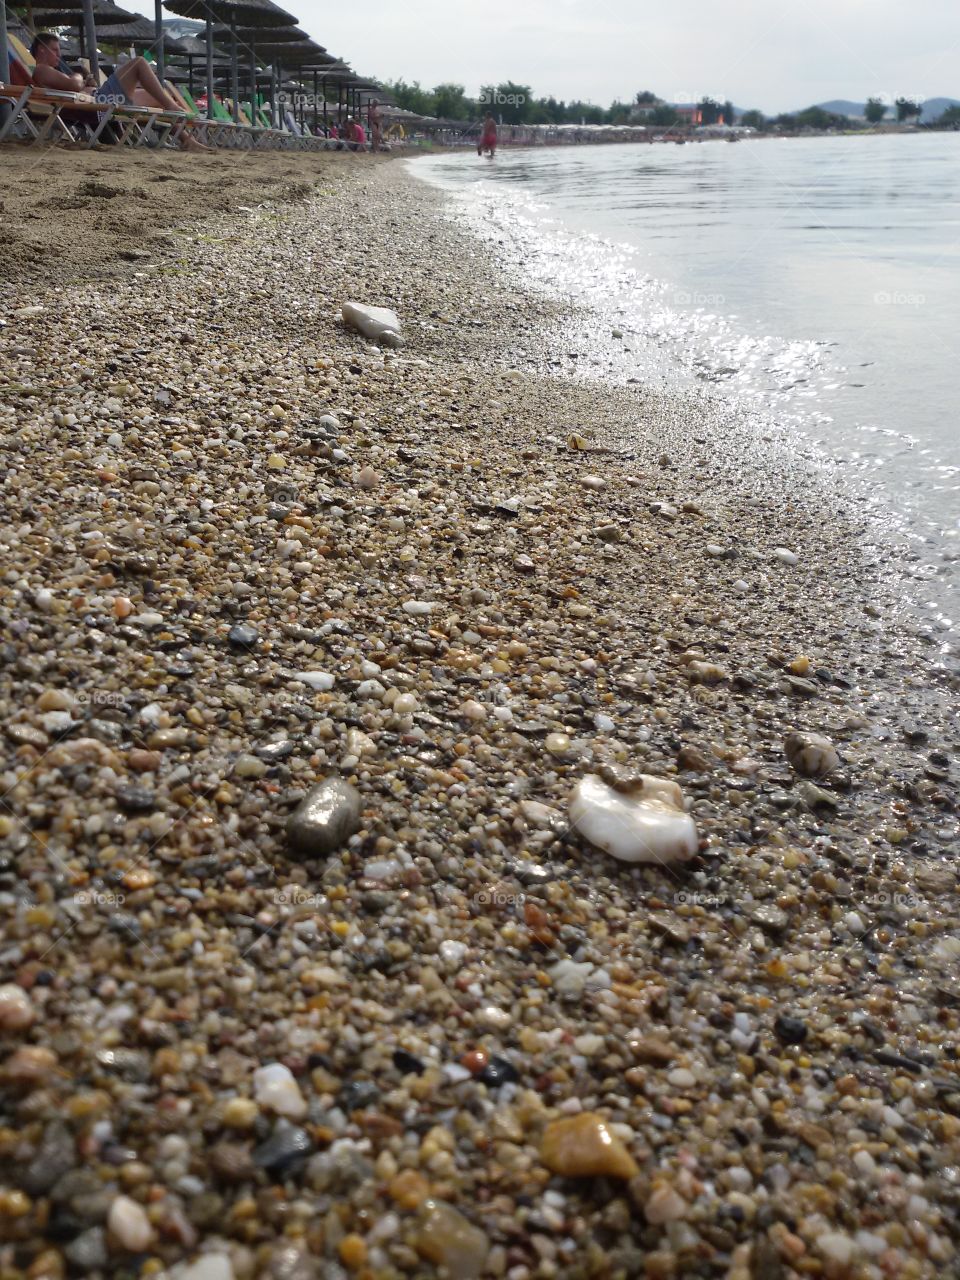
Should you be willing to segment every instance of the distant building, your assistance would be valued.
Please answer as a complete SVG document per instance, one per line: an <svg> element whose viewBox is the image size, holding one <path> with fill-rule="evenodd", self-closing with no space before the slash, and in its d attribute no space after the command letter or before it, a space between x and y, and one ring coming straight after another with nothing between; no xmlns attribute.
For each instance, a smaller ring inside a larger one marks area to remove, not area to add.
<svg viewBox="0 0 960 1280"><path fill-rule="evenodd" d="M663 108L671 109L676 113L679 123L692 126L698 126L703 123L701 106L694 104L685 104L668 103L660 98L651 103L637 104L632 105L629 114L629 123L634 124L648 124L654 113Z"/></svg>

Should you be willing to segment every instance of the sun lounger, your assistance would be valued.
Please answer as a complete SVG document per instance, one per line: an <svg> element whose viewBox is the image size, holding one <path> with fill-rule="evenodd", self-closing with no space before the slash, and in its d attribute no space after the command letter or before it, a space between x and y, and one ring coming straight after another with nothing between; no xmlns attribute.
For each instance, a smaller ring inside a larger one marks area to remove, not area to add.
<svg viewBox="0 0 960 1280"><path fill-rule="evenodd" d="M96 146L103 137L108 125L113 125L115 139L120 145L143 146L163 145L178 138L187 120L187 113L140 106L136 104L92 101L90 94L54 90L31 84L36 63L26 46L15 33L8 32L8 47L14 83L0 86L0 100L9 102L13 109L0 131L0 143L16 133L23 133L35 144L56 140L73 145Z"/></svg>

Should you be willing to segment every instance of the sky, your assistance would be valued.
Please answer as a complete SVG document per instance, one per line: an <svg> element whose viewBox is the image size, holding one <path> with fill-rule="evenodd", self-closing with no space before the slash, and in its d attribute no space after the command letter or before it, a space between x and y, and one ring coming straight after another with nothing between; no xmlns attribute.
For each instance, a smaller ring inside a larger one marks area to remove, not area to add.
<svg viewBox="0 0 960 1280"><path fill-rule="evenodd" d="M326 0L279 0L314 38L361 73L382 80L420 81L425 88L453 80L474 97L482 85L507 81L530 85L536 96L579 99L606 106L615 98L628 102L640 90L649 88L668 101L696 100L705 95L774 113L833 99L960 96L960 4L952 0L659 0L484 0L469 5L449 0L376 0L332 5Z"/></svg>

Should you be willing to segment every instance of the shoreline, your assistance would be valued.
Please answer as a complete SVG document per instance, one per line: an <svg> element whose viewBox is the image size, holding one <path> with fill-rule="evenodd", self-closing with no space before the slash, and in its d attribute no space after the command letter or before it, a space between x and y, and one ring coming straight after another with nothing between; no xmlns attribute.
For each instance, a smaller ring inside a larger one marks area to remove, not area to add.
<svg viewBox="0 0 960 1280"><path fill-rule="evenodd" d="M747 426L696 421L694 398L586 384L515 366L522 351L544 364L557 333L576 333L576 316L505 281L488 250L451 230L440 194L398 166L317 160L313 195L194 227L104 294L96 281L30 290L37 313L0 327L7 473L0 708L12 759L4 776L4 974L24 992L23 1022L5 1021L2 1150L25 1174L0 1201L8 1269L54 1254L65 1273L119 1275L147 1256L169 1270L205 1251L228 1258L230 1276L324 1274L331 1265L382 1277L430 1274L443 1261L460 1277L721 1276L934 1277L955 1263L953 1168L960 1154L953 723L946 689L904 621L854 498L838 512L833 487L750 454ZM704 845L696 860L669 868L625 866L570 832L565 809L578 779L607 766L678 780ZM307 789L333 771L351 780L363 803L359 830L328 857L291 856L283 825ZM547 1127L578 1114L600 1115L637 1165L629 1175L559 1177L543 1164ZM337 323L346 299L394 307L407 345L379 354ZM786 763L782 741L797 728L828 734L843 758L835 775L803 780ZM292 1074L268 1097L253 1074L273 1061ZM162 158L178 174L194 158Z"/></svg>

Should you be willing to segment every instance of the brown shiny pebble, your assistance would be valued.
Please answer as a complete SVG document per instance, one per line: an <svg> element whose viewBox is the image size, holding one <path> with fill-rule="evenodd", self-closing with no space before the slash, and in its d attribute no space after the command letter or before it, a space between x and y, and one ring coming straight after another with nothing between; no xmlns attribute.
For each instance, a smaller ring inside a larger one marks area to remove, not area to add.
<svg viewBox="0 0 960 1280"><path fill-rule="evenodd" d="M156 883L156 875L147 868L134 868L123 875L122 880L124 887L133 892L148 888Z"/></svg>
<svg viewBox="0 0 960 1280"><path fill-rule="evenodd" d="M57 1055L52 1051L42 1046L21 1046L6 1061L0 1069L3 1079L13 1084L30 1085L46 1080L56 1068L58 1060Z"/></svg>
<svg viewBox="0 0 960 1280"><path fill-rule="evenodd" d="M687 745L680 748L677 755L678 769L696 772L709 772L713 766L711 761L704 753L694 746Z"/></svg>
<svg viewBox="0 0 960 1280"><path fill-rule="evenodd" d="M475 1049L468 1052L461 1057L460 1063L475 1076L479 1076L487 1066L489 1061L489 1053L483 1049Z"/></svg>
<svg viewBox="0 0 960 1280"><path fill-rule="evenodd" d="M162 756L160 752L147 750L142 748L134 748L127 752L127 766L132 770L139 773L156 772L159 768L162 761Z"/></svg>
<svg viewBox="0 0 960 1280"><path fill-rule="evenodd" d="M487 1236L452 1206L442 1201L437 1201L426 1204L426 1215L416 1238L416 1246L419 1253L445 1270L446 1274L459 1280L476 1280L482 1274L490 1248Z"/></svg>
<svg viewBox="0 0 960 1280"><path fill-rule="evenodd" d="M629 1040L629 1047L634 1057L638 1062L655 1066L664 1066L670 1063L676 1056L676 1050L668 1041L656 1036L646 1036Z"/></svg>
<svg viewBox="0 0 960 1280"><path fill-rule="evenodd" d="M363 1238L354 1233L344 1236L339 1245L339 1253L341 1260L348 1269L357 1270L365 1264L367 1259L367 1247Z"/></svg>
<svg viewBox="0 0 960 1280"><path fill-rule="evenodd" d="M430 1187L427 1181L421 1174L414 1170L405 1170L396 1174L391 1180L388 1188L390 1196L402 1209L415 1209L427 1198L430 1192Z"/></svg>
<svg viewBox="0 0 960 1280"><path fill-rule="evenodd" d="M565 1177L590 1177L605 1176L627 1180L639 1172L638 1165L621 1141L611 1133L602 1117L594 1112L584 1112L577 1115L556 1120L547 1126L541 1148L541 1158L545 1166L553 1172Z"/></svg>

